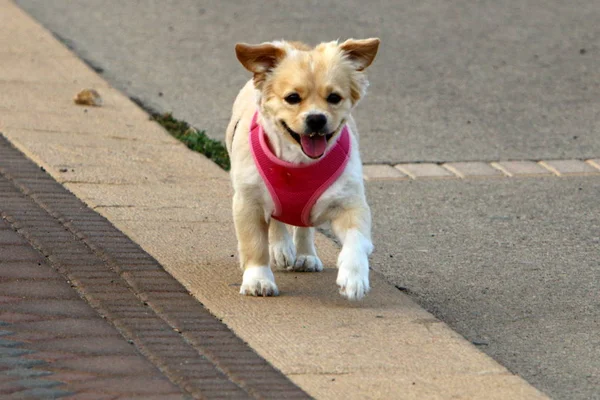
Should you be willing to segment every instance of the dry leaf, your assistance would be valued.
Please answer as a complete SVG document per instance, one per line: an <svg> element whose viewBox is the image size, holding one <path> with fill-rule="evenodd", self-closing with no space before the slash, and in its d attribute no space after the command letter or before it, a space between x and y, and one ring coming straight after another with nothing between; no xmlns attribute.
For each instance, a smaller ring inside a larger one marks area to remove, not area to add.
<svg viewBox="0 0 600 400"><path fill-rule="evenodd" d="M79 105L96 106L101 106L103 102L101 96L96 90L92 89L84 89L78 93L74 98L74 102Z"/></svg>

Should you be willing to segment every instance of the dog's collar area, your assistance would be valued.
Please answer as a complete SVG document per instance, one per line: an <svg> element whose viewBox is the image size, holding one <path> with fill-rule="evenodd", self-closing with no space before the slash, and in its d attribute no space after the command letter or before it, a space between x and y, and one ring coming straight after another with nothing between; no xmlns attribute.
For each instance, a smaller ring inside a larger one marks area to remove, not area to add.
<svg viewBox="0 0 600 400"><path fill-rule="evenodd" d="M311 163L305 164L296 164L284 161L278 158L270 148L267 136L257 120L258 112L253 117L249 134L250 148L257 168L270 194L274 204L274 209L272 217L287 224L304 227L311 226L310 215L313 206L327 188L331 186L343 172L349 160L351 151L351 140L348 128L344 123L341 130L339 137L336 141L323 156Z"/></svg>

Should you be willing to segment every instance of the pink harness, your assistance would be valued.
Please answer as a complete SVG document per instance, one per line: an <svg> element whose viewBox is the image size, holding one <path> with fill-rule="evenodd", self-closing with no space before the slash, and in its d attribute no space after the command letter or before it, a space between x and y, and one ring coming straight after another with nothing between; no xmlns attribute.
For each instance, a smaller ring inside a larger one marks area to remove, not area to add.
<svg viewBox="0 0 600 400"><path fill-rule="evenodd" d="M349 159L351 146L348 128L344 126L338 140L322 158L312 164L300 165L294 164L280 160L273 153L270 148L267 137L264 133L263 128L257 122L257 113L255 113L250 128L249 139L255 163L269 191L275 207L272 217L286 224L303 227L311 226L310 215L313 206L326 189L330 187L342 173Z"/></svg>

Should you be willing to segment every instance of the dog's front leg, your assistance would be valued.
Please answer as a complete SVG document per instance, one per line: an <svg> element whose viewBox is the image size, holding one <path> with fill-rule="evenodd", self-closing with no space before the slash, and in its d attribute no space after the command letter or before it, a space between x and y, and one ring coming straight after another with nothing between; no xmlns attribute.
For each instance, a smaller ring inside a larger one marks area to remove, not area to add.
<svg viewBox="0 0 600 400"><path fill-rule="evenodd" d="M367 205L364 204L358 207L346 209L338 214L332 222L332 229L343 244L337 263L338 269L338 274L336 282L339 287L340 294L350 300L360 300L369 290L369 266L368 257L371 253L373 249L370 230L371 226L371 220L370 211Z"/></svg>
<svg viewBox="0 0 600 400"><path fill-rule="evenodd" d="M260 296L278 296L278 291L273 274L269 266L268 227L263 208L254 201L247 201L241 194L235 193L233 201L233 215L237 238L240 264L244 272L240 293L245 295Z"/></svg>

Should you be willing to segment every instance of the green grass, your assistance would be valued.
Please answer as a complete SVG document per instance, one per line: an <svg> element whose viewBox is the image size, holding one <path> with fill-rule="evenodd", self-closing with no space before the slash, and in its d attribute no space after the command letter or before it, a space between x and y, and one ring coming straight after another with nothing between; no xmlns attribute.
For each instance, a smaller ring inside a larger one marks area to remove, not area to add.
<svg viewBox="0 0 600 400"><path fill-rule="evenodd" d="M187 123L174 118L171 113L152 113L152 119L161 125L173 136L184 143L188 148L201 153L214 162L226 171L230 170L230 160L226 148L222 142L209 138L204 131L200 131L191 126Z"/></svg>

